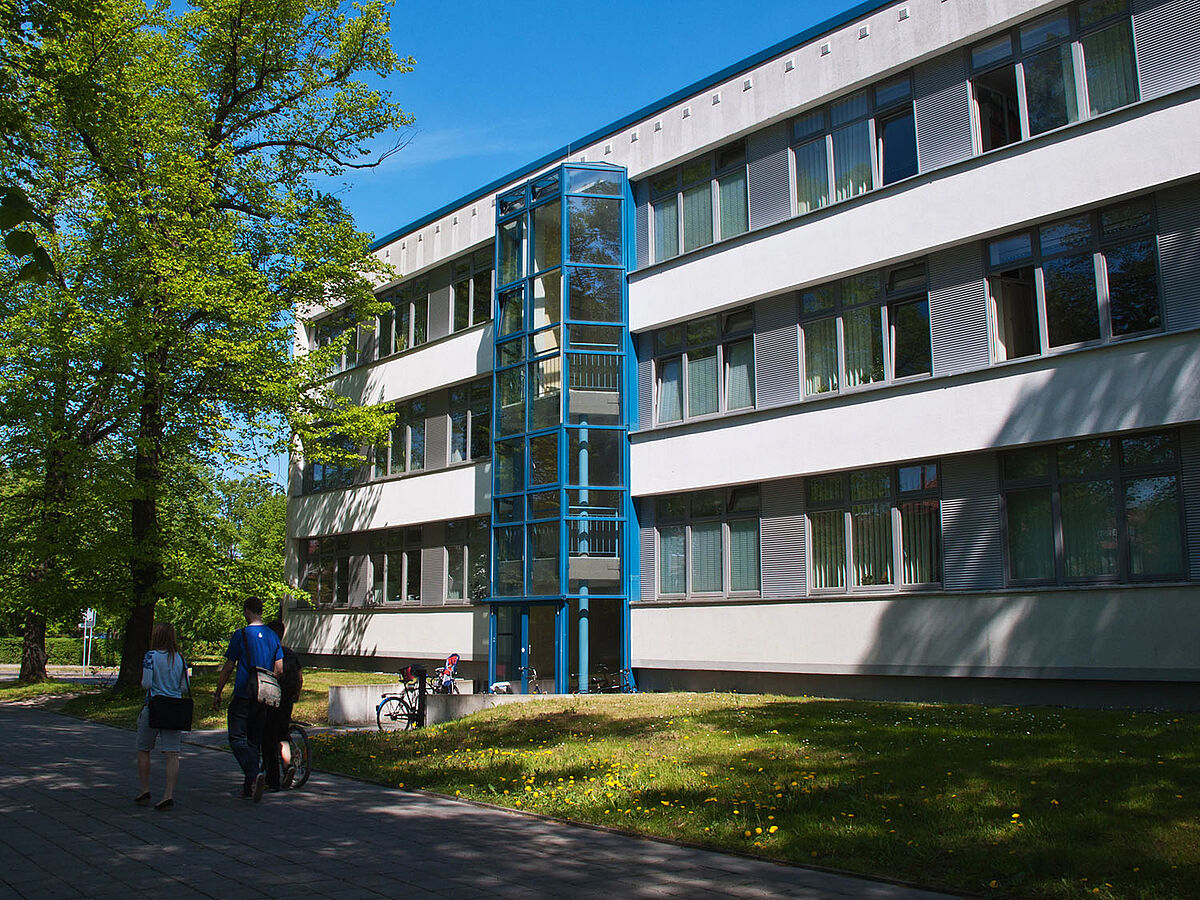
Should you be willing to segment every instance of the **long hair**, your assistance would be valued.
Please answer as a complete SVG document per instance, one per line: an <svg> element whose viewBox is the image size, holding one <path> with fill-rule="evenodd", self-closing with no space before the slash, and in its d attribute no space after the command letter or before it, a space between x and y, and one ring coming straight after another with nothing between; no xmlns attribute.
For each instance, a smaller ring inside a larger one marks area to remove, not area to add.
<svg viewBox="0 0 1200 900"><path fill-rule="evenodd" d="M155 625L152 634L151 646L152 650L167 652L169 660L173 661L174 657L179 654L178 644L175 629L171 623L161 622Z"/></svg>

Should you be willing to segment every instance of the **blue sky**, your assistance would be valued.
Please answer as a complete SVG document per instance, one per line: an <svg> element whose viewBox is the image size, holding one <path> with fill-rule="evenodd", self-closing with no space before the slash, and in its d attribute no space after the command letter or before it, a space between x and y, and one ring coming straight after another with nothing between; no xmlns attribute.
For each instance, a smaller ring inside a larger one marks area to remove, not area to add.
<svg viewBox="0 0 1200 900"><path fill-rule="evenodd" d="M360 226L380 237L564 145L692 83L843 11L853 3L832 4L803 0L766 0L734 6L713 0L639 3L617 0L601 4L450 0L439 3L397 5L392 12L393 44L399 53L417 58L415 71L388 80L391 96L416 118L406 147L373 170L359 172L346 179L340 195Z"/></svg>

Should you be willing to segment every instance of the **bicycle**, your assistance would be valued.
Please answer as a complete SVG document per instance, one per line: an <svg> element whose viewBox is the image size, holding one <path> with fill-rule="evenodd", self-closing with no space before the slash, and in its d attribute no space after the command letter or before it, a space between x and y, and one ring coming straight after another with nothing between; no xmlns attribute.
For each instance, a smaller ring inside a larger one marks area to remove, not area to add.
<svg viewBox="0 0 1200 900"><path fill-rule="evenodd" d="M294 789L299 788L305 784L310 777L312 760L311 747L304 723L292 721L289 726L286 738L290 746L291 752L291 764L294 768L294 774L290 787Z"/></svg>
<svg viewBox="0 0 1200 900"><path fill-rule="evenodd" d="M403 691L396 693L391 692L382 694L376 709L377 724L380 731L388 730L385 726L385 720L394 728L406 730L419 726L421 717L420 706L420 684L426 674L423 668L416 666L407 666L399 672L403 683Z"/></svg>

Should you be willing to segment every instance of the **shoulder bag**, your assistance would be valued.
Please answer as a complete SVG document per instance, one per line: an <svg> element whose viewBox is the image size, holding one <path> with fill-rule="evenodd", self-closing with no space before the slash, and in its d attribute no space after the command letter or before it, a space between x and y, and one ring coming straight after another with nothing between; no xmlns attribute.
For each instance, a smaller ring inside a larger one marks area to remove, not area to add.
<svg viewBox="0 0 1200 900"><path fill-rule="evenodd" d="M258 666L253 666L251 661L247 635L247 629L242 629L242 633L245 652L242 662L248 667L250 679L250 698L265 706L278 708L280 704L282 693L280 684L273 672Z"/></svg>
<svg viewBox="0 0 1200 900"><path fill-rule="evenodd" d="M148 723L150 728L174 731L192 731L194 706L193 699L190 694L190 682L188 678L186 661L180 655L180 661L183 667L181 685L184 689L185 696L178 698L161 695L151 695L148 704L149 708Z"/></svg>

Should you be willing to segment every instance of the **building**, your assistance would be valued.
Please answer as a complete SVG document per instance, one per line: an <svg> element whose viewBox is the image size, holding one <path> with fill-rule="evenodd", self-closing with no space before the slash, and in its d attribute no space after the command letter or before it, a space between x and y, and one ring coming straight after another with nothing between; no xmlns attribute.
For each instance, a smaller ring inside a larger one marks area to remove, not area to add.
<svg viewBox="0 0 1200 900"><path fill-rule="evenodd" d="M312 655L376 667L459 652L480 687L499 680L571 691L629 669L643 689L728 687L856 695L1094 702L1193 702L1200 663L1200 4L1194 0L903 0L866 3L624 118L380 239L375 250L404 274L379 290L394 310L358 333L332 377L363 404L394 403L400 415L387 443L358 471L294 462L289 509L289 577L314 598L287 611L293 640ZM297 330L301 347L318 345L356 325L334 310Z"/></svg>

